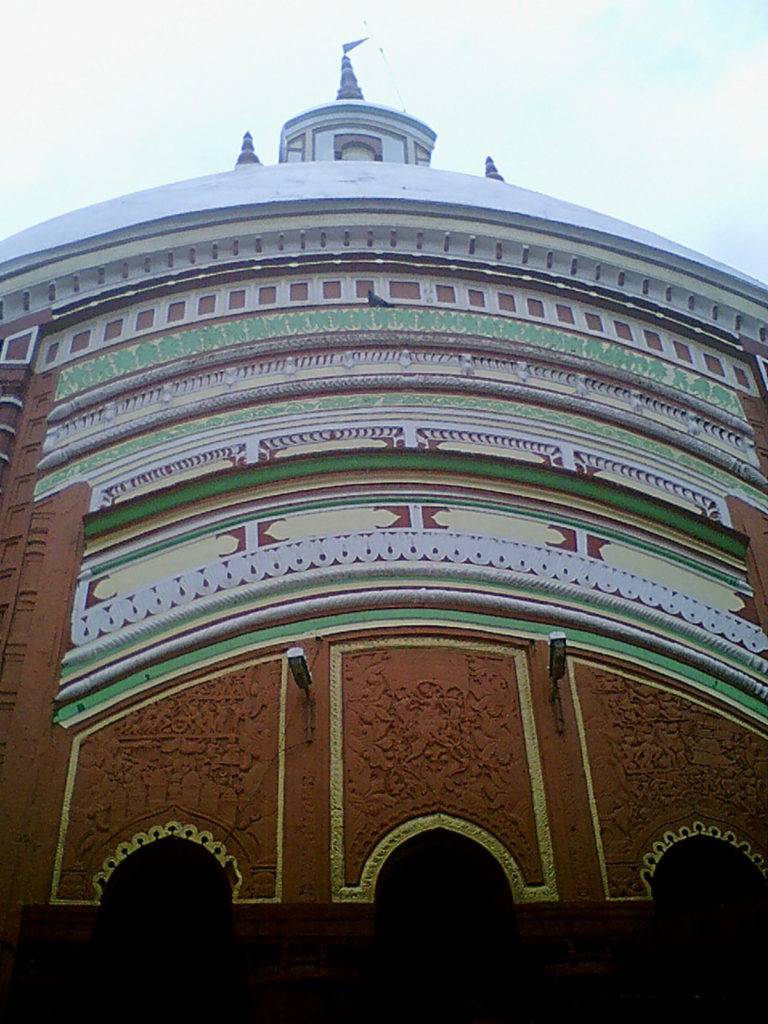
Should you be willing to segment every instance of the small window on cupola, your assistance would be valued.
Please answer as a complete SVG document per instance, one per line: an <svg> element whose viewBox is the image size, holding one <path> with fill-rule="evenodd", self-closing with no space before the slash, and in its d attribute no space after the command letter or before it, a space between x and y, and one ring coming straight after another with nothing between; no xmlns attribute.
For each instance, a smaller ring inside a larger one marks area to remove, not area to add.
<svg viewBox="0 0 768 1024"><path fill-rule="evenodd" d="M415 144L415 160L417 165L429 166L430 162L430 153L425 147Z"/></svg>
<svg viewBox="0 0 768 1024"><path fill-rule="evenodd" d="M340 134L334 136L334 159L339 160L372 161L381 161L383 157L382 150L382 140L374 136L355 134Z"/></svg>

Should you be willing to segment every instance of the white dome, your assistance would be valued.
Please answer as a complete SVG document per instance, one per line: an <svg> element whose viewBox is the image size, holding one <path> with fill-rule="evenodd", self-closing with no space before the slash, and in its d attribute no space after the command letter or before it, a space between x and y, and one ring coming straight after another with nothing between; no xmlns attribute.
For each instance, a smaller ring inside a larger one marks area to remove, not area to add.
<svg viewBox="0 0 768 1024"><path fill-rule="evenodd" d="M291 204L350 203L389 207L391 203L421 204L459 213L469 208L501 223L543 228L567 238L590 240L617 251L639 254L666 264L683 262L688 271L710 270L706 277L727 277L731 286L740 282L758 289L764 298L765 285L755 279L657 235L594 211L497 180L418 166L350 161L250 165L236 170L183 181L127 195L59 216L0 241L0 273L7 275L39 262L39 256L92 248L129 232L149 236L167 229L169 220L182 219L186 227L217 218L224 220L277 212L273 207Z"/></svg>

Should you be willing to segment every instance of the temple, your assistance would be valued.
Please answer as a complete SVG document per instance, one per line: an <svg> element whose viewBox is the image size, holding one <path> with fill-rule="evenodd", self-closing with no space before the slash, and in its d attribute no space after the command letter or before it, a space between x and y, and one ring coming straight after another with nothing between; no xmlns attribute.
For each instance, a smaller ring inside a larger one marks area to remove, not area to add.
<svg viewBox="0 0 768 1024"><path fill-rule="evenodd" d="M10 1022L70 1013L86 1020L223 1016L236 1021L595 1021L739 1012L759 990L768 880L768 479L768 289L763 283L638 227L514 185L514 170L478 152L476 176L434 168L435 132L415 116L368 101L345 51L336 98L288 118L271 167L255 124L221 161L233 169L136 193L57 217L0 242L0 648L2 655L0 818L0 980Z"/></svg>

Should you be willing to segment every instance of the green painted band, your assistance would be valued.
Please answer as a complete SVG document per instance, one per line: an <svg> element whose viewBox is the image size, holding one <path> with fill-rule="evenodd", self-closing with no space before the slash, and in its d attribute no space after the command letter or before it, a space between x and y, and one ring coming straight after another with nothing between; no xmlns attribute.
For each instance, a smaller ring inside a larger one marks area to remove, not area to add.
<svg viewBox="0 0 768 1024"><path fill-rule="evenodd" d="M487 590L491 592L524 595L529 591L524 585L513 588L500 583L489 584L480 573L468 573L462 576L462 582L476 587L479 593ZM61 672L61 683L73 681L104 661L104 655L94 654L88 658L63 666ZM294 580L283 584L281 600L285 601L300 597L304 598L318 596L310 585L309 590L301 574L297 574ZM387 587L401 585L407 587L422 585L427 587L434 582L434 576L407 575L402 576L393 571L387 574ZM746 667L733 657L724 657L716 644L706 636L699 641L699 648L714 658L723 660L743 672ZM614 621L627 623L641 630L648 628L648 621L639 613L643 606L636 603L634 611L620 613ZM590 592L572 594L567 601L569 607L587 613L594 611L594 600ZM176 620L174 632L193 630L199 621L199 612L192 603L182 617ZM251 608L250 600L235 598L223 614L226 619ZM357 582L366 583L370 586L381 586L381 574L376 569L376 563L372 563L368 573L356 577ZM689 640L669 622L662 632L683 645L689 644ZM131 650L131 643L123 641L110 651L110 661L119 660L126 652ZM161 619L143 639L141 646L145 649L153 642L152 637L166 629ZM223 621L220 614L216 621Z"/></svg>
<svg viewBox="0 0 768 1024"><path fill-rule="evenodd" d="M565 471L486 458L480 460L466 456L431 452L396 452L375 452L331 458L305 457L214 475L92 514L85 522L85 535L88 539L99 537L138 521L217 495L292 479L346 472L422 470L489 478L539 486L554 491L578 496L623 512L629 512L673 528L740 559L745 558L748 540L737 533L715 526L705 519L635 493L625 493L615 485Z"/></svg>
<svg viewBox="0 0 768 1024"><path fill-rule="evenodd" d="M213 659L230 657L258 643L259 647L291 637L318 633L324 630L365 622L381 622L389 620L439 620L448 624L473 625L508 634L516 629L524 634L546 637L552 628L549 624L453 610L437 611L423 608L399 609L400 610L374 609L310 619L239 635L181 655L127 676L97 692L61 707L54 715L54 722L61 724L108 701L130 694L134 689L158 682L171 673L191 669L196 665ZM563 631L573 644L595 648L624 657L676 675L720 694L768 720L768 707L755 698L686 664L648 650L602 635L565 627Z"/></svg>
<svg viewBox="0 0 768 1024"><path fill-rule="evenodd" d="M277 418L333 413L343 414L349 411L426 408L432 414L441 409L450 409L451 416L464 409L472 416L480 412L537 422L542 412L535 407L502 399L408 390L364 393L319 395L313 398L278 400L194 419L189 419L123 440L71 461L40 478L35 485L35 497L47 495L73 481L101 472L120 460L140 455L150 449L163 451L185 439L198 439L208 431L243 429L249 432L259 429L258 424ZM632 431L603 422L598 423L581 415L548 409L547 422L558 424L564 434L574 432L589 438L601 448L607 441L626 453L636 451L644 459L649 456L693 472L710 480L726 493L743 498L758 507L768 509L766 498L762 491L743 481L734 473L723 470L669 444L639 436Z"/></svg>
<svg viewBox="0 0 768 1024"><path fill-rule="evenodd" d="M683 369L656 357L610 341L498 316L440 309L380 309L336 307L332 309L308 309L255 315L147 338L125 346L108 350L64 367L60 373L56 393L57 401L124 376L187 357L252 342L346 331L393 332L403 331L479 337L530 344L538 348L568 354L627 372L640 379L663 384L696 397L738 416L744 416L739 400L731 390L698 374Z"/></svg>

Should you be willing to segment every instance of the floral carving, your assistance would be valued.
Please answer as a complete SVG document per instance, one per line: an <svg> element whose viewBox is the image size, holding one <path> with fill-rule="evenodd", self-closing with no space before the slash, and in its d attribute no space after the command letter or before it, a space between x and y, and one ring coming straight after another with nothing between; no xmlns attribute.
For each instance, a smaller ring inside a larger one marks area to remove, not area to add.
<svg viewBox="0 0 768 1024"><path fill-rule="evenodd" d="M587 682L581 668L579 693L585 720L587 743L611 896L641 897L646 891L640 875L644 855L656 837L676 823L686 823L696 816L747 837L754 847L765 849L768 838L764 809L768 806L768 743L755 732L682 696L617 674L597 673Z"/></svg>
<svg viewBox="0 0 768 1024"><path fill-rule="evenodd" d="M60 898L90 900L94 894L87 882L124 838L170 818L187 821L201 830L208 829L227 844L243 872L240 898L271 898L275 891L278 758L279 662L254 666L177 692L129 713L85 736L81 744L65 842L59 892Z"/></svg>
<svg viewBox="0 0 768 1024"><path fill-rule="evenodd" d="M343 660L345 833L347 837L346 872L349 882L358 878L365 859L383 835L410 818L440 812L473 821L495 835L513 853L529 885L542 881L531 790L513 661L501 655L438 645L423 647L391 647L346 654Z"/></svg>

